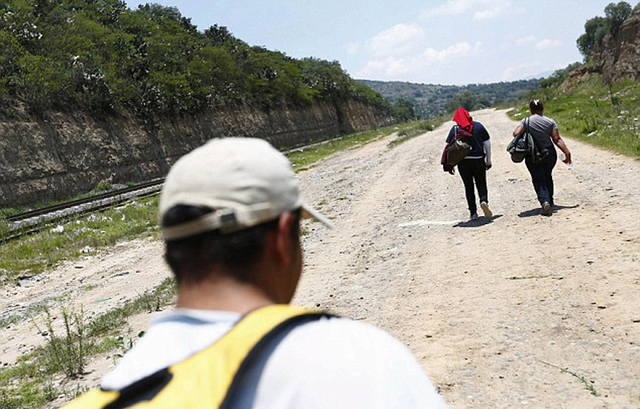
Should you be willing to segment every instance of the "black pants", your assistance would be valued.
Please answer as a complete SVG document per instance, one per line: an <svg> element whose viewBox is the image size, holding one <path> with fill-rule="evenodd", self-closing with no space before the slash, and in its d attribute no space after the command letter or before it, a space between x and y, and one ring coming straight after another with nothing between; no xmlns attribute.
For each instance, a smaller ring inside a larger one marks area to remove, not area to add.
<svg viewBox="0 0 640 409"><path fill-rule="evenodd" d="M488 202L488 192L487 188L485 163L484 159L463 159L458 165L458 170L465 187L465 193L469 210L472 215L477 213L477 208L474 191L474 179L478 192L480 202Z"/></svg>
<svg viewBox="0 0 640 409"><path fill-rule="evenodd" d="M545 159L537 163L533 163L528 157L526 160L526 165L531 175L533 184L539 201L541 205L546 201L552 205L554 204L554 185L552 177L552 173L557 161L557 154L554 148L550 148L550 154Z"/></svg>

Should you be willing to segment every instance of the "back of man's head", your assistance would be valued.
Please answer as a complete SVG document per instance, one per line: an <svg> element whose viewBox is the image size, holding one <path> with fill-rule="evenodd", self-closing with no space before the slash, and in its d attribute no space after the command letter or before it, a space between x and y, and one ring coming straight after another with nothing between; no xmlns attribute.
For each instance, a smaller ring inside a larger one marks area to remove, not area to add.
<svg viewBox="0 0 640 409"><path fill-rule="evenodd" d="M254 270L264 255L265 238L278 227L278 219L284 212L292 212L296 217L290 234L299 241L299 218L310 215L329 225L329 221L305 203L300 194L297 180L287 158L264 140L253 138L224 138L211 141L181 158L171 169L165 181L160 201L160 215L163 235L166 242L166 258L178 281L196 284L205 279L213 271L222 271L241 282L252 283Z"/></svg>

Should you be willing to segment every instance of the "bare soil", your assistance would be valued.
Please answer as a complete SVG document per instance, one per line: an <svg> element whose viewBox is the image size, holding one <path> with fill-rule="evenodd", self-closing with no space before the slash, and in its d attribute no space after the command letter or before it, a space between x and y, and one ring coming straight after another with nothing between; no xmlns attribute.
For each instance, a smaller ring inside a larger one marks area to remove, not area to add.
<svg viewBox="0 0 640 409"><path fill-rule="evenodd" d="M333 219L336 228L331 231L312 221L305 224L305 273L294 302L301 305L325 308L338 314L379 325L407 344L452 408L640 408L640 162L567 139L575 163L571 168L559 162L554 173L557 207L551 217L541 216L526 167L510 161L505 148L516 125L503 111L484 110L472 114L488 128L493 140L494 165L488 174L490 204L495 217L469 221L461 178L444 173L439 165L439 158L450 124L390 149L388 145L394 136L331 156L300 175L305 198ZM62 298L83 306L89 315L102 313L160 283L169 273L162 259L162 243L151 240L140 240L122 244L81 261L62 266L21 287L0 289L0 311L27 314L36 305ZM0 334L0 361L10 366L20 354L44 341L29 318L3 328ZM93 386L118 358L110 356L97 358L81 385ZM131 333L146 327L153 313L131 318Z"/></svg>

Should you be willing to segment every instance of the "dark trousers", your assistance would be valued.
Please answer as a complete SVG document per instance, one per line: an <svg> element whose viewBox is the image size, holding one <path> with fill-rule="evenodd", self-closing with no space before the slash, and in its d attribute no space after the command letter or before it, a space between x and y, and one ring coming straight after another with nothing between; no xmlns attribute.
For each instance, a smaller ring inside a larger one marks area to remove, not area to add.
<svg viewBox="0 0 640 409"><path fill-rule="evenodd" d="M545 159L537 163L533 163L528 157L526 160L526 165L531 175L533 184L539 201L541 205L546 201L552 205L554 204L554 186L552 177L552 173L557 161L557 154L555 149L551 148L550 153Z"/></svg>
<svg viewBox="0 0 640 409"><path fill-rule="evenodd" d="M467 201L469 210L471 214L477 213L477 208L474 191L474 179L478 192L480 202L488 202L488 192L487 188L485 163L484 159L463 159L458 165L458 170L465 187L465 194Z"/></svg>

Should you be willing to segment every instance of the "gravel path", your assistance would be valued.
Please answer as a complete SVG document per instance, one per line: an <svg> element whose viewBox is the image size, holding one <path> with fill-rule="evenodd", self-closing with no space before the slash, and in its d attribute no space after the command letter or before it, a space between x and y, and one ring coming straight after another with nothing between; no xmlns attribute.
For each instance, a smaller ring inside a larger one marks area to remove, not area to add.
<svg viewBox="0 0 640 409"><path fill-rule="evenodd" d="M336 154L299 175L306 198L333 219L336 229L328 230L318 223L305 223L305 273L295 300L297 304L323 307L341 315L379 325L407 344L452 408L640 408L640 246L640 162L568 140L576 164L570 168L559 162L555 172L558 210L550 217L542 217L524 164L512 164L505 150L515 123L502 111L484 110L472 114L491 132L494 149L494 166L489 172L489 198L495 217L468 222L461 178L443 173L438 161L450 124L391 149L387 146L394 136ZM104 311L160 282L168 273L162 261L162 245L146 240L126 244L83 261L81 270L70 264L46 274L29 288L3 289L0 307L33 303L68 291L93 314ZM19 345L38 343L38 336L27 321L2 330L0 362L12 361ZM94 383L110 365L92 365L88 383ZM133 332L146 327L150 314L132 319Z"/></svg>
<svg viewBox="0 0 640 409"><path fill-rule="evenodd" d="M559 162L555 172L558 210L550 217L541 216L525 164L512 164L505 150L516 124L501 111L474 112L474 118L484 123L492 136L495 166L488 173L490 202L495 217L466 223L467 213L461 178L444 173L438 163L449 124L390 150L385 140L340 154L303 176L303 191L335 221L336 229L311 233L306 241L306 273L296 299L299 304L316 305L382 326L409 345L452 408L524 407L543 408L640 408L640 198L639 161L612 154L568 139L576 163L571 168ZM589 384L599 396L591 395Z"/></svg>

